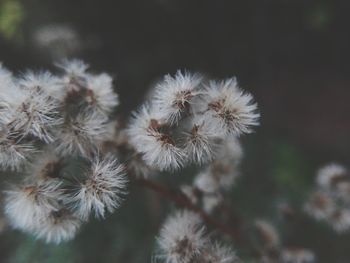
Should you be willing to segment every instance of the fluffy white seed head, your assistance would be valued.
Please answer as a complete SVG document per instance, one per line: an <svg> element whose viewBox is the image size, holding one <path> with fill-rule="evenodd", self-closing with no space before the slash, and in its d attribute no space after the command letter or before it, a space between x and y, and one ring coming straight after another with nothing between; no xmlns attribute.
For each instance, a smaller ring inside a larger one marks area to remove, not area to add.
<svg viewBox="0 0 350 263"><path fill-rule="evenodd" d="M107 211L112 213L122 202L124 194L126 193L127 179L124 172L124 166L118 164L117 160L111 156L108 156L102 159L98 157L92 162L90 170L87 173L85 181L80 184L76 192L73 196L71 201L77 213L82 220L87 220L92 212L97 218L104 218L106 211Z"/></svg>
<svg viewBox="0 0 350 263"><path fill-rule="evenodd" d="M3 66L1 62L0 63L0 87L1 91L5 91L6 89L12 85L13 85L13 77L12 73Z"/></svg>
<svg viewBox="0 0 350 263"><path fill-rule="evenodd" d="M58 244L62 242L68 241L74 238L82 223L80 219L68 210L63 208L59 210L52 211L45 217L41 218L39 226L34 229L33 231L37 238L45 240L48 243L54 243Z"/></svg>
<svg viewBox="0 0 350 263"><path fill-rule="evenodd" d="M177 123L183 114L190 111L194 98L200 94L200 90L199 89L202 78L199 74L181 73L181 71L177 71L176 75L173 77L169 75L165 76L163 81L158 84L155 89L154 103L159 107L160 114L162 119L171 124Z"/></svg>
<svg viewBox="0 0 350 263"><path fill-rule="evenodd" d="M311 216L318 220L322 220L327 218L335 211L336 207L336 205L332 197L325 193L320 191L318 192L312 193L312 194L309 199L306 203L304 207L305 212Z"/></svg>
<svg viewBox="0 0 350 263"><path fill-rule="evenodd" d="M344 201L350 203L350 175L347 169L341 165L335 164L331 164L322 168L318 171L317 178L317 182L318 186L327 191L329 191Z"/></svg>
<svg viewBox="0 0 350 263"><path fill-rule="evenodd" d="M17 83L20 88L28 91L33 90L42 90L46 95L51 97L55 99L57 104L57 101L62 101L64 94L64 89L61 84L61 78L52 74L48 71L43 71L35 72L29 71L21 77Z"/></svg>
<svg viewBox="0 0 350 263"><path fill-rule="evenodd" d="M31 135L40 139L48 143L54 140L50 130L62 123L62 119L59 115L59 109L60 105L59 101L50 96L47 91L53 84L50 76L46 73L35 74L33 73L27 73L19 82L22 91L26 98L14 109L14 119L8 124L13 130L21 132L23 136L27 135Z"/></svg>
<svg viewBox="0 0 350 263"><path fill-rule="evenodd" d="M205 119L211 123L218 131L221 131L225 134L229 134L238 135L246 133L251 133L253 127L258 125L259 114L257 112L257 104L253 102L253 98L251 94L243 92L237 85L236 79L232 78L224 81L219 82L211 81L209 85L206 89L205 99L206 105Z"/></svg>
<svg viewBox="0 0 350 263"><path fill-rule="evenodd" d="M220 185L219 178L215 178L212 174L210 169L208 168L206 168L206 169L197 174L197 175L194 180L194 186L196 187L203 192L208 193L214 193L220 190Z"/></svg>
<svg viewBox="0 0 350 263"><path fill-rule="evenodd" d="M208 193L212 193L219 192L223 190L227 191L231 188L235 180L238 176L236 170L233 170L231 166L220 162L221 161L213 161L211 165L203 170L195 177L194 184L197 188L204 192Z"/></svg>
<svg viewBox="0 0 350 263"><path fill-rule="evenodd" d="M346 176L347 172L346 168L340 165L336 164L330 164L328 165L323 167L318 171L317 176L317 184L321 187L328 189L332 187L333 183L342 177Z"/></svg>
<svg viewBox="0 0 350 263"><path fill-rule="evenodd" d="M170 216L165 222L161 230L160 235L157 241L160 250L158 257L168 263L185 263L196 262L195 259L200 256L207 245L208 241L207 237L205 235L205 230L199 217L194 213L186 211L182 211Z"/></svg>
<svg viewBox="0 0 350 263"><path fill-rule="evenodd" d="M32 162L28 163L26 170L27 177L37 182L44 182L56 179L60 177L60 172L63 167L63 161L54 151L51 147L46 147L43 151L36 155L34 157Z"/></svg>
<svg viewBox="0 0 350 263"><path fill-rule="evenodd" d="M112 112L112 111L119 103L118 95L113 91L113 86L112 81L113 83L112 77L104 73L99 75L93 76L90 75L87 80L87 86L88 88L87 93L87 97L89 105L93 108L104 114L108 114Z"/></svg>
<svg viewBox="0 0 350 263"><path fill-rule="evenodd" d="M87 86L87 80L90 76L87 72L89 65L80 60L75 59L71 60L66 59L55 65L63 70L65 74L61 78L60 85L62 86L63 94L66 99L70 99L70 96L74 96L76 94L86 90Z"/></svg>
<svg viewBox="0 0 350 263"><path fill-rule="evenodd" d="M238 166L241 160L243 154L241 146L238 140L234 136L230 136L220 141L219 145L215 147L216 151L215 155L215 159L203 170L195 177L194 184L197 188L204 192L209 193L214 193L222 190L226 191L230 189L239 175Z"/></svg>
<svg viewBox="0 0 350 263"><path fill-rule="evenodd" d="M21 78L17 80L17 83L20 88L26 90L42 90L47 93L49 94L57 89L60 89L59 80L59 78L53 75L48 71L40 71L38 72L28 71L24 74L23 74Z"/></svg>
<svg viewBox="0 0 350 263"><path fill-rule="evenodd" d="M0 167L4 169L19 170L32 154L35 153L35 149L32 144L25 142L20 139L18 134L10 131L6 125L0 124Z"/></svg>
<svg viewBox="0 0 350 263"><path fill-rule="evenodd" d="M4 68L0 62L0 123L8 125L7 124L15 118L15 109L19 107L19 106L25 99L25 95L21 89L15 84L15 80L11 72Z"/></svg>
<svg viewBox="0 0 350 263"><path fill-rule="evenodd" d="M340 234L346 232L350 229L350 210L348 209L338 209L328 216L327 220L336 232Z"/></svg>
<svg viewBox="0 0 350 263"><path fill-rule="evenodd" d="M160 121L159 114L155 109L151 109L148 105L144 105L139 112L135 113L133 119L132 119L128 129L129 140L138 152L142 153L144 161L150 166L160 170L172 170L180 168L183 164L183 161L185 156L183 150L177 146L173 138L166 130L167 129L166 124Z"/></svg>
<svg viewBox="0 0 350 263"><path fill-rule="evenodd" d="M68 117L62 127L56 131L57 140L56 145L56 149L60 154L65 155L77 155L88 156L98 148L98 146L108 134L108 130L107 125L108 120L105 116L100 114L96 112L83 112L74 117Z"/></svg>
<svg viewBox="0 0 350 263"><path fill-rule="evenodd" d="M203 256L203 263L241 263L240 259L236 256L236 254L230 247L224 246L218 243L214 243L208 247L208 254Z"/></svg>
<svg viewBox="0 0 350 263"><path fill-rule="evenodd" d="M76 59L68 60L69 59L65 59L58 63L56 63L56 65L57 67L63 70L66 75L67 78L72 77L85 77L87 73L86 73L89 67L90 66L86 63L80 60Z"/></svg>
<svg viewBox="0 0 350 263"><path fill-rule="evenodd" d="M205 163L213 159L218 146L218 142L217 133L205 120L194 120L190 132L185 133L184 144L184 148L186 153L189 158L193 163L200 164Z"/></svg>
<svg viewBox="0 0 350 263"><path fill-rule="evenodd" d="M221 141L220 146L216 151L215 160L220 162L226 165L231 165L231 167L237 167L240 163L243 157L243 151L242 147L238 138L232 136L228 136Z"/></svg>
<svg viewBox="0 0 350 263"><path fill-rule="evenodd" d="M28 232L32 231L40 225L40 221L45 219L50 212L58 210L58 202L62 197L62 193L59 189L60 183L56 181L50 181L50 182L28 185L20 187L16 187L13 189L6 192L5 207L5 213L11 226L17 229Z"/></svg>

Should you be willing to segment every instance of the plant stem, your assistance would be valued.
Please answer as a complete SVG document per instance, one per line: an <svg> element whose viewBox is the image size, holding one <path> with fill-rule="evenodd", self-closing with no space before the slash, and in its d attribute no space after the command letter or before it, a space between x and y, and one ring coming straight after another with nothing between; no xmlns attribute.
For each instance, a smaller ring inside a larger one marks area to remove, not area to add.
<svg viewBox="0 0 350 263"><path fill-rule="evenodd" d="M148 179L142 178L135 178L134 180L137 184L155 192L160 195L170 200L180 207L185 208L194 212L198 214L203 220L207 224L211 225L230 237L235 241L242 243L244 240L240 230L240 226L233 228L216 220L209 215L199 207L192 203L190 199L185 195L181 192L172 189L164 185L154 181ZM236 218L235 223L240 222Z"/></svg>

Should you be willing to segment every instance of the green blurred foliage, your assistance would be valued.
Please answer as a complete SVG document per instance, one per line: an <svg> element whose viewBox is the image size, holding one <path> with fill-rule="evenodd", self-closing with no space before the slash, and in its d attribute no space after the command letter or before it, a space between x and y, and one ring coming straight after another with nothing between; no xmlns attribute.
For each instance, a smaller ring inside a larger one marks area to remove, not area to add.
<svg viewBox="0 0 350 263"><path fill-rule="evenodd" d="M272 161L273 163L271 171L271 176L278 187L285 190L287 195L291 195L301 200L304 198L303 194L308 190L313 181L312 175L314 172L310 168L310 164L301 151L296 147L287 143L283 142L275 145L271 153Z"/></svg>
<svg viewBox="0 0 350 263"><path fill-rule="evenodd" d="M324 30L329 26L333 19L333 13L331 8L325 3L317 3L308 13L308 21L310 26L314 29L318 31L320 31Z"/></svg>
<svg viewBox="0 0 350 263"><path fill-rule="evenodd" d="M19 30L22 22L24 18L24 10L22 5L20 1L18 0L2 0L0 3L0 35L1 35L6 39L11 39L19 36Z"/></svg>

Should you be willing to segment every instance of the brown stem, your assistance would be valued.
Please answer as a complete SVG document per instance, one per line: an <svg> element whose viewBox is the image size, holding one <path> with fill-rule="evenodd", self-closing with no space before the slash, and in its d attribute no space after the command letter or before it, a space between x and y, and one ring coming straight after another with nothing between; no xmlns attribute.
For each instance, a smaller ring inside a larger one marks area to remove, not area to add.
<svg viewBox="0 0 350 263"><path fill-rule="evenodd" d="M203 220L207 224L211 225L219 230L223 233L229 236L234 240L238 242L242 242L243 235L241 235L240 227L233 228L214 219L205 212L200 208L192 203L190 199L185 195L181 192L168 188L168 187L154 181L142 178L135 178L135 182L139 185L151 190L173 202L177 205L184 208L188 209L198 214Z"/></svg>

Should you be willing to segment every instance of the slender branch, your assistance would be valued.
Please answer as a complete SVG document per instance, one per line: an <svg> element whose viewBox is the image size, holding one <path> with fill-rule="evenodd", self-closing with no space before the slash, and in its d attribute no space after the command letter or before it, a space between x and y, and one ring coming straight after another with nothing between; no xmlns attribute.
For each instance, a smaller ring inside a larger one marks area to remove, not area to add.
<svg viewBox="0 0 350 263"><path fill-rule="evenodd" d="M205 212L199 207L192 203L190 199L185 195L181 192L171 189L166 186L148 179L140 178L135 178L134 181L139 185L151 190L173 202L177 205L184 208L188 209L198 214L203 220L207 224L211 225L219 230L223 233L229 236L235 241L239 242L243 242L243 235L242 235L239 227L233 228L216 220L209 215Z"/></svg>

